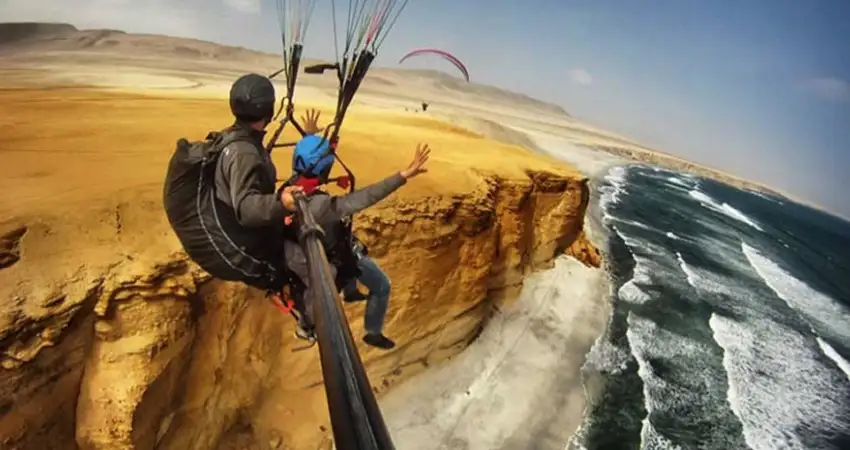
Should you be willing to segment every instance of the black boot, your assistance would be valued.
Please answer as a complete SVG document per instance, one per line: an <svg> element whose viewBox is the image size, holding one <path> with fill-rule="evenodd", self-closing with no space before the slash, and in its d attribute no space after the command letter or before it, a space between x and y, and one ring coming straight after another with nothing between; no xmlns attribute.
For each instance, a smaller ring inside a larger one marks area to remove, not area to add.
<svg viewBox="0 0 850 450"><path fill-rule="evenodd" d="M367 344L379 348L387 350L391 349L395 346L394 342L382 334L374 334L368 333L363 337L363 341Z"/></svg>

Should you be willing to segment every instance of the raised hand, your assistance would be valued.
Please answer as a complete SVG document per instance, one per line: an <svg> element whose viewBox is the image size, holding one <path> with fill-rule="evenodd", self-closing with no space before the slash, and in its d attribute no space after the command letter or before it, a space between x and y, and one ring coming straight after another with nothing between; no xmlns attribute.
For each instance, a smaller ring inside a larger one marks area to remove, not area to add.
<svg viewBox="0 0 850 450"><path fill-rule="evenodd" d="M318 122L320 114L320 111L311 108L306 111L306 117L301 115L302 126L304 130L307 134L313 134L321 132L325 127L318 127Z"/></svg>
<svg viewBox="0 0 850 450"><path fill-rule="evenodd" d="M406 179L410 179L429 170L425 166L429 158L430 152L431 151L427 144L420 143L417 146L416 152L413 160L407 168L399 173Z"/></svg>

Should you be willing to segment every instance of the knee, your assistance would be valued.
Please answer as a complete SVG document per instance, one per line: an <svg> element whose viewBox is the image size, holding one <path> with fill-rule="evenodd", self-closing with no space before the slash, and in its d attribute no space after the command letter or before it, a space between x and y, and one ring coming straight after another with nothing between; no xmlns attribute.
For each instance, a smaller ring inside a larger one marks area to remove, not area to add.
<svg viewBox="0 0 850 450"><path fill-rule="evenodd" d="M382 272L381 277L379 277L378 289L377 290L379 294L385 295L389 295L391 290L391 281L386 274Z"/></svg>

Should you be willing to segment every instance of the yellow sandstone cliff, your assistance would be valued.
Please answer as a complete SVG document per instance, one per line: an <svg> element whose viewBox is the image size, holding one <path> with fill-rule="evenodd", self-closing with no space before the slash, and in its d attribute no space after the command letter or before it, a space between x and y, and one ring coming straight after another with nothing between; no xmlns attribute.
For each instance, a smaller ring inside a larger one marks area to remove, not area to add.
<svg viewBox="0 0 850 450"><path fill-rule="evenodd" d="M0 92L0 116L11 131L1 145L0 257L0 447L7 449L120 449L328 448L330 433L317 349L298 350L291 317L278 312L257 290L211 279L186 259L165 220L160 201L162 176L177 137L201 138L206 131L228 125L227 103L219 99L172 99L80 89L10 90ZM478 334L492 310L515 299L525 275L566 251L589 265L599 266L599 254L581 233L589 195L585 177L565 165L442 123L416 117L357 110L348 119L340 150L362 186L405 166L419 141L428 141L433 149L430 171L356 219L356 230L393 281L393 290L386 328L399 347L387 353L360 346L373 386L379 394L404 379L461 351ZM345 306L357 343L362 333L363 305ZM283 177L289 171L286 149L276 151L275 160Z"/></svg>

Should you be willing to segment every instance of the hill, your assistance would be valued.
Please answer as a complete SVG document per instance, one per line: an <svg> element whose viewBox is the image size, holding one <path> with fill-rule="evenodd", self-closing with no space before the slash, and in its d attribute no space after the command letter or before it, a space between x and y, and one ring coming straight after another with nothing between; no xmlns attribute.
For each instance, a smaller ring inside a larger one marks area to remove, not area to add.
<svg viewBox="0 0 850 450"><path fill-rule="evenodd" d="M194 39L159 35L127 33L123 31L105 29L81 30L68 23L0 23L0 54L3 58L1 65L35 63L41 61L73 58L78 63L90 64L107 57L110 64L150 68L165 67L164 60L177 59L199 64L199 70L206 70L229 77L247 70L253 70L263 73L273 73L281 67L281 55ZM410 100L461 103L471 100L483 100L546 112L553 115L568 116L560 106L491 86L472 83L439 71L399 69L376 66L363 83L363 91L379 91L402 84L415 86L415 94L411 93ZM309 75L299 78L299 83L329 88L335 85L335 78L329 73L322 76ZM302 62L301 71L307 66L320 61L307 59Z"/></svg>

